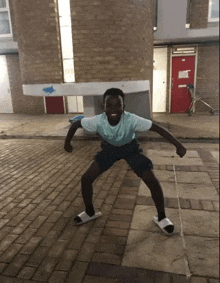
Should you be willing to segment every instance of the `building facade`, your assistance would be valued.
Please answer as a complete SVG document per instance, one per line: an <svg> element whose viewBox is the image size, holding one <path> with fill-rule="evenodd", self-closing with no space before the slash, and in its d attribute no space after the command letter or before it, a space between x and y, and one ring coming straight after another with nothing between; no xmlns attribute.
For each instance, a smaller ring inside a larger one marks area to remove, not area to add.
<svg viewBox="0 0 220 283"><path fill-rule="evenodd" d="M120 86L126 93L126 109L144 117L151 117L152 112L158 112L177 113L186 112L191 99L189 95L188 84L193 84L196 92L215 108L219 107L218 65L219 57L218 1L212 0L160 0L156 1L148 0L117 1L97 0L84 1L76 0L59 0L31 1L27 0L17 1L0 0L0 55L1 77L0 113L48 114L57 113L83 113L87 116L101 113L103 108L101 95L106 87ZM208 109L202 104L197 102L195 110L204 112Z"/></svg>
<svg viewBox="0 0 220 283"><path fill-rule="evenodd" d="M206 102L218 111L219 107L219 1L215 0L181 0L177 1L169 0L157 0L157 23L154 34L154 72L153 112L158 112L177 113L186 112L190 102L190 92L186 85L193 84L196 96L203 97ZM211 109L198 101L196 104L195 111L206 112Z"/></svg>

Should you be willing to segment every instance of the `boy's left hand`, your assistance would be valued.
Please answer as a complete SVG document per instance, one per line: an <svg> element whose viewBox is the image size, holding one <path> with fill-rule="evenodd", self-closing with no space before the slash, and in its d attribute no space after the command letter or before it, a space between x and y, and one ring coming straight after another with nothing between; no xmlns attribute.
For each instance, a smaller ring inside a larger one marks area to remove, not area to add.
<svg viewBox="0 0 220 283"><path fill-rule="evenodd" d="M186 148L183 146L181 145L177 147L176 153L182 158L186 153Z"/></svg>
<svg viewBox="0 0 220 283"><path fill-rule="evenodd" d="M65 142L64 149L68 152L72 152L73 148L70 144L66 143Z"/></svg>

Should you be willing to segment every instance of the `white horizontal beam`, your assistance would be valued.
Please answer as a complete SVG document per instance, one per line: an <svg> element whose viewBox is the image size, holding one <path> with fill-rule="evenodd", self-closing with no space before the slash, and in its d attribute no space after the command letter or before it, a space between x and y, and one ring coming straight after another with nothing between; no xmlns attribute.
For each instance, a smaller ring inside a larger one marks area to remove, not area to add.
<svg viewBox="0 0 220 283"><path fill-rule="evenodd" d="M36 96L86 96L103 95L106 90L110 88L117 88L121 89L125 93L134 93L146 91L150 88L148 80L140 80L136 81L127 81L105 82L99 82L77 83L47 84L29 84L23 85L23 92L25 95Z"/></svg>

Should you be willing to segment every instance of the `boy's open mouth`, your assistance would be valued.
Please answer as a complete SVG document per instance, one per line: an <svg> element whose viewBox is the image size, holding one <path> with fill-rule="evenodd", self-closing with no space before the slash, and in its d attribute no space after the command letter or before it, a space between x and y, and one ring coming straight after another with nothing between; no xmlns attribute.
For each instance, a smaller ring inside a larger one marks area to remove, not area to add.
<svg viewBox="0 0 220 283"><path fill-rule="evenodd" d="M120 115L116 113L114 113L106 115L108 116L108 119L110 123L117 124L120 120Z"/></svg>
<svg viewBox="0 0 220 283"><path fill-rule="evenodd" d="M118 120L120 117L120 115L115 113L111 113L113 114L109 114L108 118L109 116L109 119L114 120Z"/></svg>

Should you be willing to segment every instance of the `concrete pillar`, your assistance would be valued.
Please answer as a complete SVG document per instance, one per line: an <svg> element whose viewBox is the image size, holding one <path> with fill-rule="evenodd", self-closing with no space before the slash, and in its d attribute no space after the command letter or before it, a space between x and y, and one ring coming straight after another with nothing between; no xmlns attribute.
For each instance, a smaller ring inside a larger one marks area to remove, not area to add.
<svg viewBox="0 0 220 283"><path fill-rule="evenodd" d="M148 80L152 90L153 62L153 0L70 0L73 42L74 62L76 83L91 82L100 82L129 81ZM37 84L59 84L63 83L63 74L58 11L57 4L57 0L37 0L33 1L25 0L13 0L12 4L18 44L22 83L26 85ZM136 114L145 113L145 117L150 117L150 92L147 90L145 94L135 93L126 95L125 99L128 109ZM86 115L90 115L92 106L95 115L102 110L101 104L98 97L89 98L85 97Z"/></svg>
<svg viewBox="0 0 220 283"><path fill-rule="evenodd" d="M95 110L94 103L95 105L94 100L94 96L85 96L83 97L84 109L84 116L89 117L91 117L95 115Z"/></svg>
<svg viewBox="0 0 220 283"><path fill-rule="evenodd" d="M46 0L42 1L38 0L32 1L26 0L18 1L20 0L15 0L10 2L12 6L16 28L16 32L18 44L20 65L21 71L22 83L25 84L48 83L60 83L63 81L62 66L61 51L59 31L57 5L55 0Z"/></svg>
<svg viewBox="0 0 220 283"><path fill-rule="evenodd" d="M87 1L75 0L71 0L73 42L75 73L76 82L101 82L143 80L149 80L152 89L153 63L153 1L149 0L91 0ZM146 91L144 100L142 102L143 95L135 94L131 94L136 102L136 106L141 109L141 112L148 112L145 117L151 116L150 109L150 93ZM132 108L133 99L127 97L127 107L138 114L140 110ZM99 113L101 109L97 108L97 101L101 98L95 98L94 102L95 114Z"/></svg>

